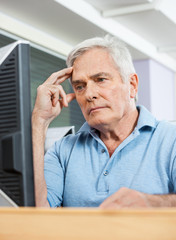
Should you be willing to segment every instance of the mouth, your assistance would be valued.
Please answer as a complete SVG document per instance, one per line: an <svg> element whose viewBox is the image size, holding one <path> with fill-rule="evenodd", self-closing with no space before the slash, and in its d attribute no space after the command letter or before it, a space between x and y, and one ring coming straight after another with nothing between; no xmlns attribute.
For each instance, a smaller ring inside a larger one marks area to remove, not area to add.
<svg viewBox="0 0 176 240"><path fill-rule="evenodd" d="M90 114L94 112L98 111L104 108L107 108L105 107L93 107L95 108L91 108L89 111L89 115Z"/></svg>

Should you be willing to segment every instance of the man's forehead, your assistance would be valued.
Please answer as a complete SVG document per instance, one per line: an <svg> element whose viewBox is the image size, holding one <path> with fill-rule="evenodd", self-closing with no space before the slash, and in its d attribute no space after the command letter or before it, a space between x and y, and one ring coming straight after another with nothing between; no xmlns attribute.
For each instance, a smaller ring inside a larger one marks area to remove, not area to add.
<svg viewBox="0 0 176 240"><path fill-rule="evenodd" d="M105 77L111 78L113 76L108 72L96 72L92 74L91 73L88 77L91 79L94 79L102 77L102 78ZM82 76L75 76L74 79L72 75L72 83L80 82L83 81L84 77Z"/></svg>
<svg viewBox="0 0 176 240"><path fill-rule="evenodd" d="M82 79L86 77L90 77L93 78L101 76L101 75L105 77L106 76L110 76L113 74L117 74L118 69L114 61L107 51L106 51L102 49L91 49L80 56L76 59L73 65L72 81L73 80L78 80Z"/></svg>
<svg viewBox="0 0 176 240"><path fill-rule="evenodd" d="M91 53L91 50L88 51L82 55L78 57L75 61L73 65L73 74L79 74L87 72L91 72L92 75L97 73L100 72L105 72L112 71L109 69L115 69L117 70L118 68L114 60L110 54L106 51L101 49L100 52L96 52L92 54L88 54ZM92 51L94 50L98 50L96 49L92 49Z"/></svg>
<svg viewBox="0 0 176 240"><path fill-rule="evenodd" d="M82 65L84 65L84 62L87 66L87 63L91 64L91 63L95 64L99 62L100 60L102 65L102 62L106 63L108 59L111 61L113 60L111 55L106 49L98 48L92 48L94 49L90 49L86 51L77 57L72 65L76 67L81 64Z"/></svg>

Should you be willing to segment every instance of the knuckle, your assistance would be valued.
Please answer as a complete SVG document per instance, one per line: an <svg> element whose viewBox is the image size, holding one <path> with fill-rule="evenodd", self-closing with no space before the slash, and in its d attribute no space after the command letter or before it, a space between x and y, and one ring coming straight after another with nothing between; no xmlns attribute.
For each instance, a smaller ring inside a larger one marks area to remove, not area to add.
<svg viewBox="0 0 176 240"><path fill-rule="evenodd" d="M51 77L55 77L57 73L55 72L54 72L49 76Z"/></svg>
<svg viewBox="0 0 176 240"><path fill-rule="evenodd" d="M59 71L62 73L63 73L67 72L67 68L64 68Z"/></svg>
<svg viewBox="0 0 176 240"><path fill-rule="evenodd" d="M63 87L61 85L57 85L60 90L63 90Z"/></svg>
<svg viewBox="0 0 176 240"><path fill-rule="evenodd" d="M129 189L126 187L122 187L118 190L121 191L127 191Z"/></svg>
<svg viewBox="0 0 176 240"><path fill-rule="evenodd" d="M37 92L41 92L44 88L44 85L42 84L38 86L37 91Z"/></svg>

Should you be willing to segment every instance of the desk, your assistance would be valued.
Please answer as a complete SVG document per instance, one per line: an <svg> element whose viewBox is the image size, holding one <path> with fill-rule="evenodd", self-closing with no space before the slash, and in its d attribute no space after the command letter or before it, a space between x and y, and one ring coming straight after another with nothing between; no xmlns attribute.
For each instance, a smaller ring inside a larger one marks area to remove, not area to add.
<svg viewBox="0 0 176 240"><path fill-rule="evenodd" d="M107 211L96 209L74 209L70 208L54 209L30 208L0 208L0 240L47 240L51 240L55 239L60 240L84 240L82 239L91 240L103 240L120 239L126 240L128 239L133 240L158 239L156 240L172 239L176 240L176 208L169 209L135 210L125 210Z"/></svg>

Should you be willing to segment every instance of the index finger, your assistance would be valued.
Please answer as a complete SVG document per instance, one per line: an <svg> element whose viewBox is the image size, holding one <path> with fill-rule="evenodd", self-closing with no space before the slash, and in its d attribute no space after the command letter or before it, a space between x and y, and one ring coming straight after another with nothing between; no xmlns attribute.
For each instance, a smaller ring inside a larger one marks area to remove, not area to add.
<svg viewBox="0 0 176 240"><path fill-rule="evenodd" d="M59 84L63 82L70 77L73 70L73 67L69 67L71 68L66 68L52 74L51 75L44 83L45 84Z"/></svg>

